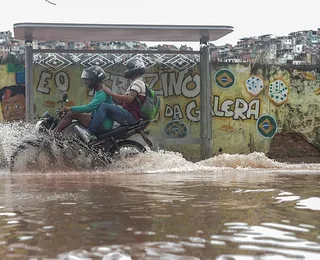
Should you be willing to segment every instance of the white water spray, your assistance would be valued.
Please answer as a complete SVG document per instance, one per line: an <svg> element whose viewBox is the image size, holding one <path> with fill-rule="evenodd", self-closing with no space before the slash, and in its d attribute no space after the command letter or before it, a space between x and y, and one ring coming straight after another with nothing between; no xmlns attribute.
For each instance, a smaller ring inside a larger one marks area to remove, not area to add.
<svg viewBox="0 0 320 260"><path fill-rule="evenodd" d="M185 172L206 172L210 171L214 172L223 169L234 169L238 170L243 169L261 169L288 170L292 169L297 170L315 170L320 169L320 165L316 164L312 165L292 165L278 162L269 158L262 153L256 152L247 155L239 154L223 154L201 161L194 163L185 159L182 154L176 152L164 151L155 152L148 150L146 153L137 155L131 158L122 159L107 167L107 169L116 172L161 173L176 172L174 173ZM90 161L85 155L76 157L74 161L71 163L71 167L64 164L62 159L65 153L75 151L78 149L67 149L71 147L67 147L63 152L61 149L53 149L56 160L54 164L48 165L48 156L36 150L28 151L27 156L37 156L36 166L34 170L39 172L39 170L53 172L86 171L96 171L90 167ZM2 150L5 161L10 162L10 158L12 154L26 137L36 137L37 134L32 124L12 123L10 124L0 124L0 131ZM21 171L24 171L25 166L23 161L20 163ZM98 170L103 172L106 168Z"/></svg>
<svg viewBox="0 0 320 260"><path fill-rule="evenodd" d="M20 122L16 122L12 123L1 123L0 126L0 140L2 153L1 157L2 156L1 160L3 160L9 163L10 157L15 150L21 143L24 138L31 137L35 136L36 134L34 127L35 126L31 124L27 124Z"/></svg>

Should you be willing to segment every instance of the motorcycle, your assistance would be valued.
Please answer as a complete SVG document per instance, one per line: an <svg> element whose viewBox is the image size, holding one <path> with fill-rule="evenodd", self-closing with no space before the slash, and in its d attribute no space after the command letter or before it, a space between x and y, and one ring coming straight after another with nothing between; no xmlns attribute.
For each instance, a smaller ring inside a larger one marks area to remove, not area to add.
<svg viewBox="0 0 320 260"><path fill-rule="evenodd" d="M140 135L150 149L155 149L147 134L146 129L151 122L150 120L142 120L135 125L129 126L125 126L121 125L107 132L95 135L98 138L87 143L83 140L80 133L81 129L86 129L77 120L73 120L71 124L58 134L52 131L67 113L62 111L63 106L68 100L68 94L64 93L61 101L61 108L58 108L53 115L47 111L40 117L35 126L37 135L30 138L25 138L13 153L10 158L10 170L14 171L16 162L21 154L30 148L36 148L45 151L47 160L48 168L57 161L56 153L53 147L53 143L62 151L69 150L69 155L65 152L63 158L65 162L69 162L74 158L70 158L70 152L72 157L76 157L81 152L90 154L93 159L92 166L98 164L107 165L118 159L122 156L121 149L128 150L135 149L135 152L126 153L125 156L131 156L136 154L145 152L146 148L140 143L129 138L135 135ZM37 162L33 161L28 163L31 168Z"/></svg>

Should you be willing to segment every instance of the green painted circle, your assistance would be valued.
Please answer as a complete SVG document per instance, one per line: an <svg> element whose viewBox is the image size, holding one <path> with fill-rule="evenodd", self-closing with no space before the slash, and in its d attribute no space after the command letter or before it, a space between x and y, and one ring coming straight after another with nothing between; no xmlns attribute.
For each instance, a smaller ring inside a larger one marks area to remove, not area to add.
<svg viewBox="0 0 320 260"><path fill-rule="evenodd" d="M277 125L276 119L272 116L268 115L262 115L262 116L258 118L256 125L258 131L260 135L266 138L271 138L276 134L278 126Z"/></svg>
<svg viewBox="0 0 320 260"><path fill-rule="evenodd" d="M235 77L233 73L230 70L226 69L222 69L217 72L216 73L214 77L214 82L215 80L216 85L224 89L227 89L233 86L235 82Z"/></svg>

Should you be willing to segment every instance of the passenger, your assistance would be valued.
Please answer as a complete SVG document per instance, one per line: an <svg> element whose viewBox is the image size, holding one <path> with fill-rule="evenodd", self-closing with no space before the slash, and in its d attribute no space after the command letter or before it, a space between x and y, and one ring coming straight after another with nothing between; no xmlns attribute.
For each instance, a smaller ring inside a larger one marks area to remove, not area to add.
<svg viewBox="0 0 320 260"><path fill-rule="evenodd" d="M85 84L88 89L94 89L95 93L92 100L89 104L80 106L70 106L72 107L64 106L61 110L67 112L65 116L59 123L54 130L57 132L61 131L71 124L72 120L75 119L79 121L84 127L88 127L93 117L96 112L98 107L102 104L108 104L108 105L113 103L112 99L103 89L102 83L106 76L105 72L101 67L97 66L91 66L91 67L84 69L82 73L81 78L85 80ZM105 132L110 130L113 126L113 120L105 117L99 125L98 132ZM82 128L78 128L79 131Z"/></svg>
<svg viewBox="0 0 320 260"><path fill-rule="evenodd" d="M90 123L88 128L86 132L84 132L84 139L88 142L95 139L98 132L99 127L103 121L107 118L117 122L122 125L133 125L137 124L140 120L140 106L144 101L146 94L146 87L143 81L141 76L145 73L145 65L141 59L135 59L130 61L126 65L127 69L124 74L124 77L131 80L131 83L127 90L125 94L116 94L112 92L109 88L104 88L105 93L111 96L114 102L122 107L113 104L109 104L105 103L101 104Z"/></svg>

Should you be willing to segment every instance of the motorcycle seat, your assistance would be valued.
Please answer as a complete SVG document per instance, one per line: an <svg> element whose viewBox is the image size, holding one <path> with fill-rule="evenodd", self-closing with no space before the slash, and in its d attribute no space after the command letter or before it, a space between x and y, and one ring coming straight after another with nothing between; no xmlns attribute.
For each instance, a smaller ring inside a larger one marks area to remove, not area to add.
<svg viewBox="0 0 320 260"><path fill-rule="evenodd" d="M150 122L150 120L140 120L137 124L129 126L120 125L120 126L111 130L110 131L99 134L96 134L97 139L104 139L109 138L111 137L119 134L129 130L137 129L141 128L141 130L145 128Z"/></svg>

